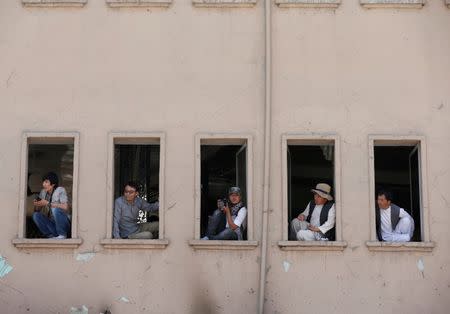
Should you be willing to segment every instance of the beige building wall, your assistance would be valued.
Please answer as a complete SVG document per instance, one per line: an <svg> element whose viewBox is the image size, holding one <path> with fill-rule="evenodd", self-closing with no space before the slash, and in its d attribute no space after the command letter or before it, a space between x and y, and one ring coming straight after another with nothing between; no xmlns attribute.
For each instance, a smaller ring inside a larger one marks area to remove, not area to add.
<svg viewBox="0 0 450 314"><path fill-rule="evenodd" d="M0 313L68 313L71 307L89 306L89 313L98 313L109 307L113 313L253 313L258 312L263 206L264 120L264 3L247 8L196 8L188 1L176 1L168 8L110 8L102 0L91 0L83 7L23 7L19 0L2 0L0 4L0 175L1 220L0 253L14 269L0 280ZM273 79L270 200L264 313L448 313L450 306L449 194L450 186L450 11L442 0L430 0L422 9L364 8L356 0L344 1L337 9L273 8ZM21 189L22 134L27 131L79 132L78 205L78 237L84 241L78 248L17 248L11 242L18 237ZM278 243L282 238L282 138L284 134L336 134L339 138L341 151L340 210L342 250L281 250ZM253 140L253 230L258 246L209 250L195 249L188 244L195 236L195 134L206 132L251 135ZM165 134L164 205L165 237L170 243L159 249L128 249L106 248L99 243L106 237L107 212L108 132L161 132ZM430 252L414 246L407 252L371 251L365 243L371 240L370 223L372 210L369 170L369 138L371 134L423 136L426 143L427 176L422 183L428 197L427 210L429 239L434 245ZM76 260L82 253L95 253L89 261ZM418 268L419 259L425 266L423 273Z"/></svg>

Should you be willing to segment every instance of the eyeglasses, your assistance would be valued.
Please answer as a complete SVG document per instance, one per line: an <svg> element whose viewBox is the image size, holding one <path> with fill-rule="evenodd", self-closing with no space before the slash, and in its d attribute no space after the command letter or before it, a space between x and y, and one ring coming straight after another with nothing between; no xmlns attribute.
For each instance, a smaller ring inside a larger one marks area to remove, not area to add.
<svg viewBox="0 0 450 314"><path fill-rule="evenodd" d="M125 190L124 193L127 194L132 194L137 192L134 190Z"/></svg>

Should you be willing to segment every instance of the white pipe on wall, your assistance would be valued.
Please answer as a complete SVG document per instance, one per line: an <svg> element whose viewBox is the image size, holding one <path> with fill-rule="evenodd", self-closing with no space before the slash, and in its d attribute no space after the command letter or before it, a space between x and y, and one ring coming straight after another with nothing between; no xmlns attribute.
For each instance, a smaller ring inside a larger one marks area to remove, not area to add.
<svg viewBox="0 0 450 314"><path fill-rule="evenodd" d="M266 273L267 255L268 222L269 206L270 171L271 119L271 90L272 86L271 57L272 48L271 27L271 12L272 0L265 0L265 16L264 20L265 30L265 104L264 149L264 167L263 190L263 201L262 224L261 254L260 275L258 307L258 313L263 314L264 309Z"/></svg>

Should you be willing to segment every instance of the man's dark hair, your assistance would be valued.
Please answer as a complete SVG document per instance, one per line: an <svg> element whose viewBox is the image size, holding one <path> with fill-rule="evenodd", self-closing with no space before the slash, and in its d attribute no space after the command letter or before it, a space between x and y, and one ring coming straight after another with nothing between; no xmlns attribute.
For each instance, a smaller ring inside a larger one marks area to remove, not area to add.
<svg viewBox="0 0 450 314"><path fill-rule="evenodd" d="M124 189L125 191L125 187L128 186L134 189L135 189L136 192L139 192L139 189L140 185L135 181L129 181L124 185Z"/></svg>
<svg viewBox="0 0 450 314"><path fill-rule="evenodd" d="M59 184L59 180L57 174L53 172L50 172L48 173L42 177L42 182L44 182L46 180L48 180L52 186L53 184L55 189Z"/></svg>
<svg viewBox="0 0 450 314"><path fill-rule="evenodd" d="M393 193L391 191L384 189L382 189L378 191L377 196L381 196L384 195L386 199L386 200L391 201L392 201L393 197Z"/></svg>

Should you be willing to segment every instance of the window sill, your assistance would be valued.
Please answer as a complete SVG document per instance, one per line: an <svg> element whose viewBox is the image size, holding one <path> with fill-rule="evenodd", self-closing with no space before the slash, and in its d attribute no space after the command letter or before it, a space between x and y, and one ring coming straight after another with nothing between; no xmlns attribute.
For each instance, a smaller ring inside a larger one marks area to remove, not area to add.
<svg viewBox="0 0 450 314"><path fill-rule="evenodd" d="M431 252L435 246L435 242L390 242L370 241L366 241L366 245L370 251L376 251L399 252L406 251L421 252Z"/></svg>
<svg viewBox="0 0 450 314"><path fill-rule="evenodd" d="M170 241L166 239L104 239L99 242L104 248L117 249L163 249L167 247Z"/></svg>
<svg viewBox="0 0 450 314"><path fill-rule="evenodd" d="M56 239L33 239L21 238L17 238L12 240L13 245L18 248L33 249L47 248L62 249L71 249L78 248L82 244L83 240L79 238L66 239L62 240Z"/></svg>
<svg viewBox="0 0 450 314"><path fill-rule="evenodd" d="M278 244L281 250L286 251L343 251L347 246L347 242L343 241L279 241Z"/></svg>
<svg viewBox="0 0 450 314"><path fill-rule="evenodd" d="M87 0L22 0L22 4L25 6L34 6L55 7L62 6L67 7L80 7L84 6L87 2Z"/></svg>
<svg viewBox="0 0 450 314"><path fill-rule="evenodd" d="M276 0L275 2L278 7L283 8L334 8L332 9L338 8L341 3L341 0Z"/></svg>
<svg viewBox="0 0 450 314"><path fill-rule="evenodd" d="M226 8L251 7L255 6L257 2L257 0L193 0L192 2L195 7L204 7L221 8L223 7Z"/></svg>
<svg viewBox="0 0 450 314"><path fill-rule="evenodd" d="M172 0L106 0L106 3L111 7L117 8L118 7L161 7L166 8L168 7L172 4Z"/></svg>
<svg viewBox="0 0 450 314"><path fill-rule="evenodd" d="M425 0L360 0L361 7L362 6L366 8L402 8L421 9L425 4Z"/></svg>
<svg viewBox="0 0 450 314"><path fill-rule="evenodd" d="M249 241L219 240L190 240L188 244L197 250L251 250L255 249L258 245L258 241Z"/></svg>

